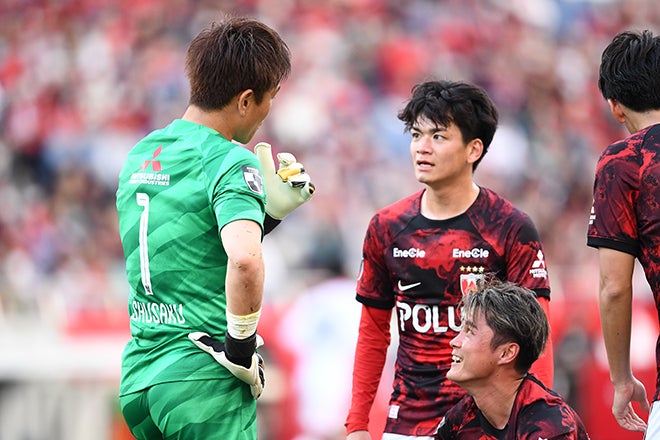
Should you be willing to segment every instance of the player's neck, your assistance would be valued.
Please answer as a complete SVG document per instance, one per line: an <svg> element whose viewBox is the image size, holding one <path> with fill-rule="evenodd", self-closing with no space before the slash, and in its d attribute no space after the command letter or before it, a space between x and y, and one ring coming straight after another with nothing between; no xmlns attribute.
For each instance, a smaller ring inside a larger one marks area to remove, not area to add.
<svg viewBox="0 0 660 440"><path fill-rule="evenodd" d="M189 105L181 119L201 125L203 125L215 130L221 134L226 140L232 140L234 133L230 128L232 125L227 123L227 115L223 114L223 110L207 111L202 109L194 105Z"/></svg>
<svg viewBox="0 0 660 440"><path fill-rule="evenodd" d="M625 114L625 119L624 123L627 129L631 133L635 133L645 128L656 124L660 124L660 109L643 112L636 112L626 109Z"/></svg>
<svg viewBox="0 0 660 440"><path fill-rule="evenodd" d="M497 429L503 429L508 423L518 390L523 379L517 380L505 380L489 381L487 385L478 389L469 390L478 408L491 425Z"/></svg>
<svg viewBox="0 0 660 440"><path fill-rule="evenodd" d="M421 211L422 215L428 218L436 220L442 220L452 218L464 213L474 202L478 197L480 190L477 185L470 181L469 186L465 185L465 189L457 188L447 188L433 189L427 186L426 190L422 196L421 207Z"/></svg>

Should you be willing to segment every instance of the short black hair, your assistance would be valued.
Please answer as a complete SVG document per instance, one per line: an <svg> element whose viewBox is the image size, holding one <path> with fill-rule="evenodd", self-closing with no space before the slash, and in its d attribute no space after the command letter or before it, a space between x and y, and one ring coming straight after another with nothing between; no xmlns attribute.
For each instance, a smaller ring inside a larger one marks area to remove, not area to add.
<svg viewBox="0 0 660 440"><path fill-rule="evenodd" d="M276 88L289 74L291 69L291 57L289 48L276 31L258 21L241 17L227 17L224 21L212 24L197 35L188 48L186 60L186 71L190 84L190 95L189 104L195 105L205 110L221 109L229 103L233 97L245 90L253 90L256 103L261 103L265 93Z"/></svg>
<svg viewBox="0 0 660 440"><path fill-rule="evenodd" d="M604 98L616 101L636 112L642 112L660 109L660 36L655 36L648 30L640 31L625 31L617 34L602 54L599 72L598 86Z"/></svg>
<svg viewBox="0 0 660 440"><path fill-rule="evenodd" d="M498 121L498 112L494 104L484 89L471 83L442 80L425 82L415 85L412 90L412 94L404 109L399 112L398 118L405 123L405 131L409 131L420 118L425 118L434 123L445 127L453 122L461 132L464 142L467 143L477 138L481 140L484 148L481 156L473 165L474 171L487 152L497 127Z"/></svg>

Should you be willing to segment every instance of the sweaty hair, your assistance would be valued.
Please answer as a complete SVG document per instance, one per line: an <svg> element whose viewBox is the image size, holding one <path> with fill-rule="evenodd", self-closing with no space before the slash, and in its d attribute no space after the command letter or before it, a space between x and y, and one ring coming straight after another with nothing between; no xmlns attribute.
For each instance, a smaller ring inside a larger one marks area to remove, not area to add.
<svg viewBox="0 0 660 440"><path fill-rule="evenodd" d="M260 104L266 92L275 88L289 75L291 69L290 50L278 33L263 23L251 19L230 17L219 23L214 23L199 33L193 40L188 49L186 59L186 71L190 84L190 96L189 103L206 110L220 109L227 105L233 97L245 90L253 90L256 103Z"/></svg>
<svg viewBox="0 0 660 440"><path fill-rule="evenodd" d="M522 374L527 372L543 351L549 336L549 324L545 313L532 291L512 283L492 278L480 284L478 289L467 294L463 299L462 303L463 307L462 316L467 317L474 317L482 313L488 325L493 331L494 335L490 346L494 349L503 343L512 342L518 343L520 350L514 364L515 370Z"/></svg>
<svg viewBox="0 0 660 440"><path fill-rule="evenodd" d="M399 112L398 118L405 123L405 131L409 131L416 122L423 118L427 119L439 126L446 127L453 123L458 127L466 144L475 139L481 139L483 146L483 152L481 156L473 165L474 171L487 152L497 127L498 121L498 113L496 107L483 89L470 83L441 80L439 81L429 81L415 85L412 90L412 95L404 109Z"/></svg>
<svg viewBox="0 0 660 440"><path fill-rule="evenodd" d="M614 100L637 112L642 112L660 109L660 36L655 36L648 29L640 32L630 31L618 33L602 53L598 82L599 88L604 98Z"/></svg>

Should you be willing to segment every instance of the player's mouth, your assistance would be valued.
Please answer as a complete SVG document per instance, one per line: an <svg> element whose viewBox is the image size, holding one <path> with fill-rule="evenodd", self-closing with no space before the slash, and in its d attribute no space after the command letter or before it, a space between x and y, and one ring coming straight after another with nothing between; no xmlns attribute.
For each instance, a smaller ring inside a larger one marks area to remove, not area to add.
<svg viewBox="0 0 660 440"><path fill-rule="evenodd" d="M423 169L427 169L433 167L433 164L427 161L422 160L418 160L417 162L416 160L416 166L419 168Z"/></svg>
<svg viewBox="0 0 660 440"><path fill-rule="evenodd" d="M462 357L461 357L457 355L452 354L452 363L454 364L458 364L462 363Z"/></svg>

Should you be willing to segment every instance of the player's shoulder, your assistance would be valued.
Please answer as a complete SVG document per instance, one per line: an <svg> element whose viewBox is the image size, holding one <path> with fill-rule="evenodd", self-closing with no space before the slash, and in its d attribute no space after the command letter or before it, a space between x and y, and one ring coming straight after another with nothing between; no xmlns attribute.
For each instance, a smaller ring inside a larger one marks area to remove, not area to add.
<svg viewBox="0 0 660 440"><path fill-rule="evenodd" d="M563 412L563 408L570 408L568 405L558 393L547 387L537 378L533 374L528 374L525 378L519 390L519 403L528 410L535 407L534 413L546 413L554 411L559 411Z"/></svg>
<svg viewBox="0 0 660 440"><path fill-rule="evenodd" d="M528 375L521 387L514 410L517 414L518 429L524 432L542 433L549 438L558 437L572 433L576 436L571 438L588 439L588 435L581 419L577 412L557 393L543 385L538 379Z"/></svg>
<svg viewBox="0 0 660 440"><path fill-rule="evenodd" d="M644 149L651 149L655 152L660 144L660 123L658 123L644 128L628 135L627 137L617 140L609 144L602 152L599 159L599 164L603 165L603 163L639 161Z"/></svg>
<svg viewBox="0 0 660 440"><path fill-rule="evenodd" d="M420 214L421 198L424 191L419 191L396 201L388 205L377 210L371 219L374 221L381 222L383 221L388 222L397 220L403 218L410 218Z"/></svg>
<svg viewBox="0 0 660 440"><path fill-rule="evenodd" d="M477 417L477 408L473 398L469 395L465 395L453 406L445 413L438 426L437 431L440 435L439 438L452 438L452 432L454 434L473 422Z"/></svg>
<svg viewBox="0 0 660 440"><path fill-rule="evenodd" d="M448 410L446 414L449 418L453 418L458 417L463 418L467 415L471 415L477 407L473 397L469 394L465 394L457 403Z"/></svg>
<svg viewBox="0 0 660 440"><path fill-rule="evenodd" d="M477 209L474 211L482 216L484 212L490 213L494 216L502 217L512 222L529 222L530 218L528 214L520 208L516 206L513 202L491 189L486 187L480 187L480 194L475 204Z"/></svg>
<svg viewBox="0 0 660 440"><path fill-rule="evenodd" d="M230 142L230 145L226 146L227 151L227 155L229 159L240 162L244 162L252 164L258 164L258 160L255 154L247 148Z"/></svg>

